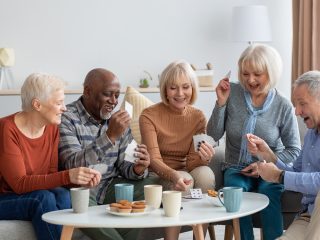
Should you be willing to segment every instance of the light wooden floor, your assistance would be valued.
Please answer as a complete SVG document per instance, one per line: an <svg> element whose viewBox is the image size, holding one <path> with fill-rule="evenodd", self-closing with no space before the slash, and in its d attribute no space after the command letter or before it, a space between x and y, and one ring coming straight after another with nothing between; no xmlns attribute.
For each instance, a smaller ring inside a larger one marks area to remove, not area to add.
<svg viewBox="0 0 320 240"><path fill-rule="evenodd" d="M215 226L216 239L219 240L224 240L224 226L217 225L219 226ZM192 231L188 231L190 232L181 233L179 237L179 240L193 240L193 236ZM260 240L260 229L256 229L256 227L254 230L255 240ZM210 240L209 234L208 233L205 239L206 240ZM158 240L164 240L162 239L164 238L160 239Z"/></svg>

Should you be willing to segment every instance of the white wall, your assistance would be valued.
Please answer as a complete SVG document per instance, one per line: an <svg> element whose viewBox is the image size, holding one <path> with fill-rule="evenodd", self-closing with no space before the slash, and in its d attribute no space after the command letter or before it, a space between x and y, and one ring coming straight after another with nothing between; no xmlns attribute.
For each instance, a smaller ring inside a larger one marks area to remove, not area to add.
<svg viewBox="0 0 320 240"><path fill-rule="evenodd" d="M149 71L155 79L168 63L176 59L184 58L197 66L204 67L207 62L213 63L215 73L214 79L216 83L231 68L232 78L236 78L236 66L238 57L247 45L246 43L236 43L231 40L231 23L232 7L247 4L262 4L268 7L271 19L273 41L269 43L277 49L283 58L284 64L283 80L279 83L278 87L286 96L290 98L292 32L291 27L291 0L152 0L97 0L93 1L83 0L9 0L0 0L0 47L14 47L16 55L16 63L12 70L16 80L16 86L20 87L26 76L35 71L43 71L57 74L69 82L69 88L80 88L86 73L91 69L97 67L105 67L115 72L121 80L123 85L130 85L137 86L143 70ZM0 116L8 112L17 111L20 106L12 103L20 102L16 100L7 102L8 97L0 96ZM212 107L205 99L197 104L206 112L211 111ZM157 85L157 79L152 85Z"/></svg>

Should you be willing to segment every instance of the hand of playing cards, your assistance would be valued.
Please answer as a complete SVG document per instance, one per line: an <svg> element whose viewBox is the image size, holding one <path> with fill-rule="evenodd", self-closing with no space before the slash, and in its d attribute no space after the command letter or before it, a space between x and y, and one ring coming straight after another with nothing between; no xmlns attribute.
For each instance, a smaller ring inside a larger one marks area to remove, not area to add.
<svg viewBox="0 0 320 240"><path fill-rule="evenodd" d="M132 140L130 144L129 143L125 151L125 155L124 160L127 161L132 162L134 163L137 158L137 157L134 156L136 151L135 150L137 147L137 142L134 140Z"/></svg>
<svg viewBox="0 0 320 240"><path fill-rule="evenodd" d="M194 135L193 137L194 147L195 151L198 151L198 145L202 143L203 143L203 141L207 142L209 144L214 147L218 146L217 141L216 143L212 137L205 134L197 134L199 135Z"/></svg>

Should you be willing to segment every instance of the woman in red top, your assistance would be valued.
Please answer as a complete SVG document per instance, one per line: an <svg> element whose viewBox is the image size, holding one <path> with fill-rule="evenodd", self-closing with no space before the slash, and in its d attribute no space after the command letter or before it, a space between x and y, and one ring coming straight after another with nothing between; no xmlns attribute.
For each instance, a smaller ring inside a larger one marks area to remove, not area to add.
<svg viewBox="0 0 320 240"><path fill-rule="evenodd" d="M76 184L89 187L96 186L100 180L100 173L92 169L82 167L58 172L58 153L59 131L57 125L60 124L62 112L66 110L64 103L64 82L55 76L39 73L33 73L25 81L21 89L22 111L0 119L0 220L31 220L34 227L37 239L60 239L61 230L61 226L48 224L41 219L42 214L47 212L71 207L69 191L61 186L71 184Z"/></svg>

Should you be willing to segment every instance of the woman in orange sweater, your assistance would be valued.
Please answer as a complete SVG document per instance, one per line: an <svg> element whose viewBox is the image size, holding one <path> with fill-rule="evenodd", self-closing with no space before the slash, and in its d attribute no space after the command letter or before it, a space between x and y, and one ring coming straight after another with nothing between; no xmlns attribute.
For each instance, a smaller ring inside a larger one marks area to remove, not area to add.
<svg viewBox="0 0 320 240"><path fill-rule="evenodd" d="M147 146L150 156L151 161L150 166L153 175L160 177L164 189L173 189L183 191L185 195L190 188L201 188L204 193L209 189L214 188L215 184L214 173L208 165L214 154L214 148L205 142L198 146L198 149L194 149L193 140L193 136L199 134L206 132L206 120L202 111L191 106L195 102L198 92L198 80L190 64L183 60L172 62L162 73L160 80L160 93L162 101L144 110L139 119L142 142ZM170 235L165 233L165 239L176 239L177 235L172 233Z"/></svg>
<svg viewBox="0 0 320 240"><path fill-rule="evenodd" d="M69 191L61 186L71 184L76 184L89 187L94 187L100 182L100 173L92 169L82 167L58 172L58 151L59 131L57 125L60 124L62 112L66 109L64 103L64 82L56 77L46 74L35 73L30 75L25 81L21 89L22 111L0 119L0 220L31 220L34 227L37 239L60 239L61 231L61 226L48 224L41 219L42 214L47 212L71 207Z"/></svg>

